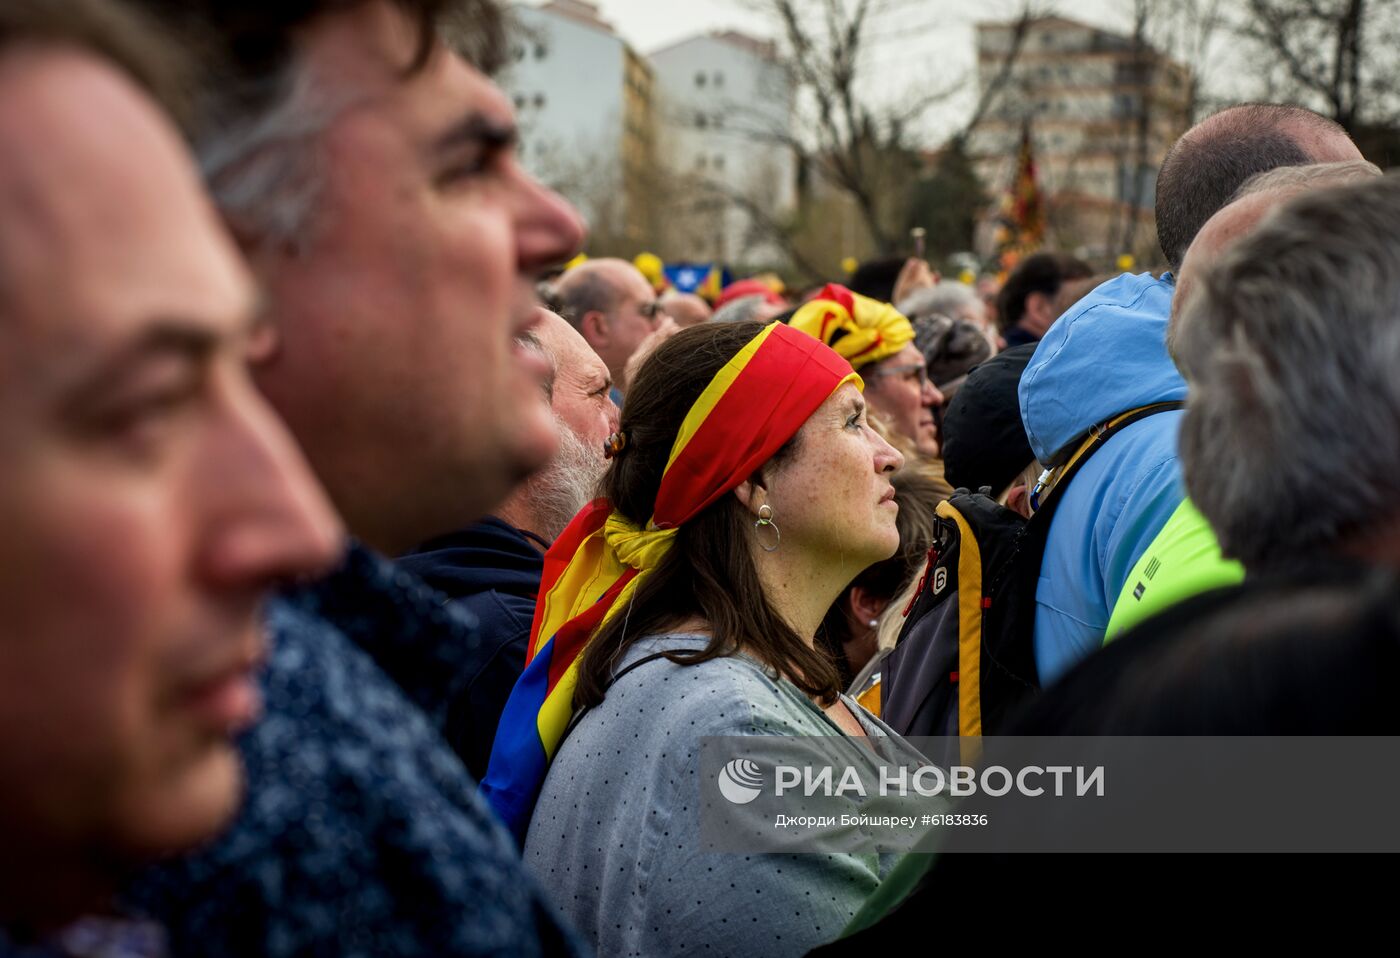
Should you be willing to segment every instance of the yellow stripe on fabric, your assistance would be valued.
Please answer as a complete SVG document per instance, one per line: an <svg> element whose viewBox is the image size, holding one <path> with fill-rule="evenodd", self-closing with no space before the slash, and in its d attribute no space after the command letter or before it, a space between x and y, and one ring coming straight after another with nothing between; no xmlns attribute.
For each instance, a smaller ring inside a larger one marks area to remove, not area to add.
<svg viewBox="0 0 1400 958"><path fill-rule="evenodd" d="M579 674L579 658L575 658L560 677L553 691L547 696L538 713L537 726L541 742L548 760L552 761L573 713L573 701Z"/></svg>
<svg viewBox="0 0 1400 958"><path fill-rule="evenodd" d="M681 426L669 456L666 468L669 469L701 427L710 413L779 323L774 322L768 326L742 349L718 372L693 404Z"/></svg>
<svg viewBox="0 0 1400 958"><path fill-rule="evenodd" d="M878 676L872 685L856 698L857 702L877 717L881 717L881 682Z"/></svg>
<svg viewBox="0 0 1400 958"><path fill-rule="evenodd" d="M640 527L615 510L606 521L603 532L608 547L622 566L643 572L657 568L679 533L677 529L656 530Z"/></svg>
<svg viewBox="0 0 1400 958"><path fill-rule="evenodd" d="M599 531L586 538L553 587L542 599L544 606L539 635L541 646L555 635L563 625L591 606L628 568L607 545L604 533Z"/></svg>
<svg viewBox="0 0 1400 958"><path fill-rule="evenodd" d="M1094 447L1101 433L1111 430L1130 417L1142 412L1172 405L1171 403L1158 403L1135 408L1122 413L1107 422L1095 426L1067 460L1061 465L1053 469L1043 484L1039 496L1039 501L1043 503L1064 475L1084 456Z"/></svg>
<svg viewBox="0 0 1400 958"><path fill-rule="evenodd" d="M959 616L958 693L959 706L958 715L959 735L965 739L971 737L980 739L982 733L980 691L980 655L982 640L982 594L980 550L970 526L960 512L945 500L937 505L936 513L956 523L959 529L958 590ZM963 762L974 761L980 751L980 742L965 741L961 742Z"/></svg>
<svg viewBox="0 0 1400 958"><path fill-rule="evenodd" d="M574 693L578 684L580 653L567 667L554 688L546 698L539 711L537 718L537 729L548 760L552 761L556 750L572 716ZM618 615L628 611L639 584L650 575L652 570L648 569L641 572L627 583L599 624L598 629L602 629Z"/></svg>

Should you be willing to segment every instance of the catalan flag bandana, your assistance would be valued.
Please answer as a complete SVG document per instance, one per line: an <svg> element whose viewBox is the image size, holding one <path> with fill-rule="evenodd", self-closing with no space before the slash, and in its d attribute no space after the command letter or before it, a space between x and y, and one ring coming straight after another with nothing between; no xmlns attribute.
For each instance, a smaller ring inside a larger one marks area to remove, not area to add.
<svg viewBox="0 0 1400 958"><path fill-rule="evenodd" d="M857 294L840 285L827 284L817 296L797 309L790 320L790 325L820 340L830 346L856 369L892 356L914 340L914 330L908 319L889 304Z"/></svg>
<svg viewBox="0 0 1400 958"><path fill-rule="evenodd" d="M511 693L499 724L482 792L522 842L545 774L572 716L579 656L596 630L627 609L636 590L672 547L678 528L752 476L840 386L848 382L864 386L847 361L818 340L775 321L754 338L719 371L691 407L672 446L650 521L643 528L614 510L607 499L594 500L579 513L546 553L524 671Z"/></svg>

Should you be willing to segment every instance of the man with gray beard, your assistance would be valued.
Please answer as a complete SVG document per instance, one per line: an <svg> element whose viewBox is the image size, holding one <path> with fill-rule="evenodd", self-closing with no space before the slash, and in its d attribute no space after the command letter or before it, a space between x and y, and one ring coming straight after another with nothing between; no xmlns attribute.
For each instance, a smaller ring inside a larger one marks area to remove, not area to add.
<svg viewBox="0 0 1400 958"><path fill-rule="evenodd" d="M544 354L552 370L541 395L553 414L560 438L558 451L546 466L516 487L494 514L463 530L430 540L399 562L477 617L483 643L490 647L477 658L485 665L463 685L449 710L447 732L478 781L486 771L497 724L511 690L523 670L537 594L543 571L543 552L592 497L607 464L602 452L608 436L618 428L618 410L609 398L612 381L607 368L579 332L557 314L540 309L541 318L535 329L524 337L525 346Z"/></svg>

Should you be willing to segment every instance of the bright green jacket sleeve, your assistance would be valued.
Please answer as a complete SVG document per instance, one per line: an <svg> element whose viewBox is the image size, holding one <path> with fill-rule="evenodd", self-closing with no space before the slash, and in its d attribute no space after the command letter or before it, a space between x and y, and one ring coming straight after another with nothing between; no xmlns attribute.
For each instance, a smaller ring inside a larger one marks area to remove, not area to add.
<svg viewBox="0 0 1400 958"><path fill-rule="evenodd" d="M1124 631L1179 601L1215 588L1240 583L1245 575L1239 562L1223 558L1216 538L1206 519L1187 497L1180 505L1128 575L1123 589L1112 611L1105 635L1106 643Z"/></svg>

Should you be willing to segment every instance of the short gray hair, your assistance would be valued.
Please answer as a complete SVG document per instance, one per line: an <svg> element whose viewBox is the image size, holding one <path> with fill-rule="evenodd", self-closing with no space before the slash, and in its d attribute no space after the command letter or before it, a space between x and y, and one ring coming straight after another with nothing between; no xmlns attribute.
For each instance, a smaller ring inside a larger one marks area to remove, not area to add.
<svg viewBox="0 0 1400 958"><path fill-rule="evenodd" d="M1383 171L1375 164L1364 160L1345 161L1280 167L1256 174L1243 183L1226 205L1255 194L1274 193L1289 196L1329 186L1339 186L1381 176Z"/></svg>
<svg viewBox="0 0 1400 958"><path fill-rule="evenodd" d="M279 72L257 81L271 90L263 99L272 105L264 111L230 111L227 121L206 126L208 134L196 139L195 148L210 191L220 211L239 234L274 244L302 244L307 242L309 225L324 179L316 140L331 126L347 104L328 99L300 58L291 61Z"/></svg>
<svg viewBox="0 0 1400 958"><path fill-rule="evenodd" d="M897 307L900 312L912 321L920 317L938 315L957 318L957 313L960 308L970 305L981 307L982 301L976 292L970 287L960 282L942 282L933 287L916 290L907 296Z"/></svg>
<svg viewBox="0 0 1400 958"><path fill-rule="evenodd" d="M1396 514L1400 479L1400 313L1400 179L1388 176L1304 194L1289 203L1207 269L1189 303L1177 358L1191 388L1180 436L1180 454L1190 495L1217 532L1224 553L1253 568L1319 548L1333 548L1378 519Z"/></svg>
<svg viewBox="0 0 1400 958"><path fill-rule="evenodd" d="M757 320L757 314L767 301L763 294L759 293L737 298L726 304L715 311L711 318L711 322L722 323L749 322Z"/></svg>

